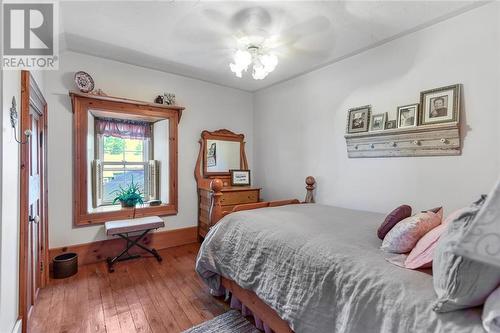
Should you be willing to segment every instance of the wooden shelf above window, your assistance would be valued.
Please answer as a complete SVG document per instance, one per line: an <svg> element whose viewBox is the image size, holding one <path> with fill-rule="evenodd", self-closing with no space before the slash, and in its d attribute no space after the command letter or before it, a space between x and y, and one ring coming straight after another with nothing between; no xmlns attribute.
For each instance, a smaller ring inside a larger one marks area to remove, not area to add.
<svg viewBox="0 0 500 333"><path fill-rule="evenodd" d="M438 156L461 155L460 123L454 122L446 123L429 125L423 125L415 127L391 129L380 131L367 132L347 134L345 136L347 147L348 157L353 158L388 157L432 156Z"/></svg>
<svg viewBox="0 0 500 333"><path fill-rule="evenodd" d="M147 108L145 109L153 108L157 110L160 109L173 110L179 112L179 122L183 111L186 108L181 106L175 105L169 105L142 101L125 98L109 96L105 96L93 94L85 93L74 91L70 91L69 94L73 101L75 96L92 99L95 100L113 102L130 104L135 106L139 108ZM73 104L73 113L75 108Z"/></svg>

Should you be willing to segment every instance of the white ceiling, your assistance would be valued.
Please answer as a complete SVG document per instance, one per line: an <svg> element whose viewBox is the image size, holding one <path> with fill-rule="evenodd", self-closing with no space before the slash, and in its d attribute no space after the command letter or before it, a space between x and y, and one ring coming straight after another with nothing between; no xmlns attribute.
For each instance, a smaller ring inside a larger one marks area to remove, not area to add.
<svg viewBox="0 0 500 333"><path fill-rule="evenodd" d="M65 49L112 59L132 64L187 76L249 91L254 91L312 70L419 29L474 8L481 3L473 1L300 1L289 2L263 1L238 2L110 1L88 2L73 1L61 3L60 10L62 39ZM232 54L237 46L237 39L247 35L276 36L275 51L279 58L278 68L263 80L255 81L249 72L239 79L229 70Z"/></svg>

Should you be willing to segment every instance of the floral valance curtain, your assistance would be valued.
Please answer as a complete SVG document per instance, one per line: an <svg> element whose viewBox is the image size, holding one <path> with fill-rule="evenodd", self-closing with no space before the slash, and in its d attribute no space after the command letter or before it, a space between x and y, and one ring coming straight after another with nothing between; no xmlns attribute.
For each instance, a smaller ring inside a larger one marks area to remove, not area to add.
<svg viewBox="0 0 500 333"><path fill-rule="evenodd" d="M98 135L107 136L111 136L118 137L124 139L140 139L142 140L151 138L151 127L150 123L146 122L128 120L116 119L97 118L95 121L95 125L96 131Z"/></svg>

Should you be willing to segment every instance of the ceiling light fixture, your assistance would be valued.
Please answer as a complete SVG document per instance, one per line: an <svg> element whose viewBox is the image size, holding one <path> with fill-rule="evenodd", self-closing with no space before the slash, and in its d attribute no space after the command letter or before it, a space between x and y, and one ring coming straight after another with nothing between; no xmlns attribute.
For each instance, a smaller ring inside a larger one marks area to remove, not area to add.
<svg viewBox="0 0 500 333"><path fill-rule="evenodd" d="M240 49L236 51L233 58L234 62L230 64L230 69L238 78L242 78L242 72L247 70L251 64L253 69L252 76L255 80L262 80L271 72L275 69L278 63L278 59L276 55L270 52L265 51L260 45L251 44L242 50Z"/></svg>

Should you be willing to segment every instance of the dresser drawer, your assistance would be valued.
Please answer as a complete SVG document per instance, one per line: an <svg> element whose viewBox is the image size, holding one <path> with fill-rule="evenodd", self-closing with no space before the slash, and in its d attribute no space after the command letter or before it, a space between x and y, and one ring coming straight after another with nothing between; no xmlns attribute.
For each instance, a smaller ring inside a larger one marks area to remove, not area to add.
<svg viewBox="0 0 500 333"><path fill-rule="evenodd" d="M225 206L226 205L235 205L249 203L254 203L259 201L259 190L251 190L249 191L242 191L228 192L224 192L221 200L221 204Z"/></svg>

